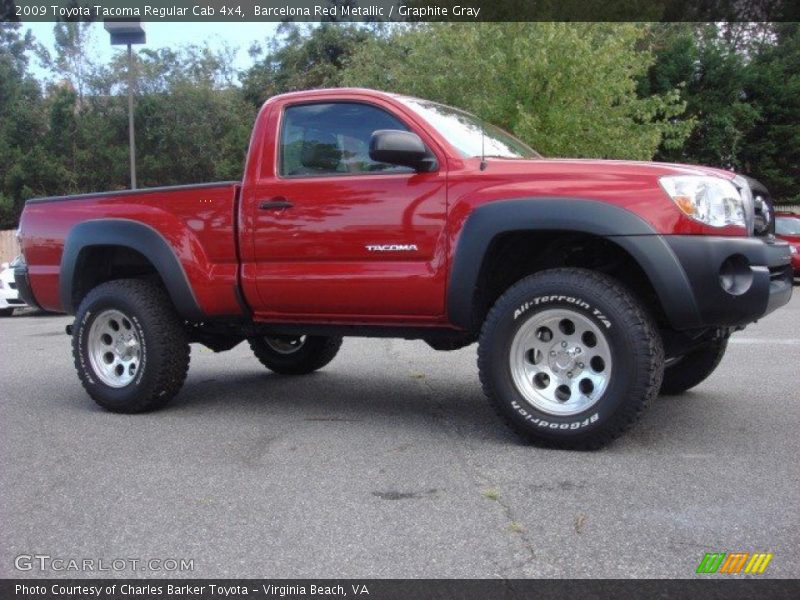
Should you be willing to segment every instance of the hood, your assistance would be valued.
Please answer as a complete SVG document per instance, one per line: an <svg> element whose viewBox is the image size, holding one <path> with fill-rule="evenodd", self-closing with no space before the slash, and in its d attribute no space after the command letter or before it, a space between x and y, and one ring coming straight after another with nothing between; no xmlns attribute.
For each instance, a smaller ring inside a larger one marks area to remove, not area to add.
<svg viewBox="0 0 800 600"><path fill-rule="evenodd" d="M777 238L791 243L795 245L800 245L800 235L776 235Z"/></svg>
<svg viewBox="0 0 800 600"><path fill-rule="evenodd" d="M637 215L650 224L654 231L666 233L706 234L710 227L686 217L662 188L659 181L660 177L686 175L719 177L731 181L737 174L724 170L692 165L639 161L583 159L530 159L522 160L487 157L485 168L478 169L480 158L470 159L463 167L472 174L461 187L454 186L454 204L461 200L473 205L513 198L542 197L601 201L616 205ZM713 228L714 235L742 235L741 228Z"/></svg>
<svg viewBox="0 0 800 600"><path fill-rule="evenodd" d="M666 175L704 175L720 177L729 180L735 178L737 174L731 171L697 165L646 161L613 160L609 159L586 159L550 158L519 160L515 159L487 158L488 170L499 169L503 172L510 172L549 170L568 172L606 173L610 175L616 175L653 176L658 177Z"/></svg>

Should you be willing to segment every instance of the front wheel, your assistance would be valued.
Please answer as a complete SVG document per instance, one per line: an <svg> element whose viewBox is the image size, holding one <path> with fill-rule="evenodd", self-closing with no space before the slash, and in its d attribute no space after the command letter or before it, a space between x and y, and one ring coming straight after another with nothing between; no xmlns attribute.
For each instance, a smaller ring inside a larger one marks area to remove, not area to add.
<svg viewBox="0 0 800 600"><path fill-rule="evenodd" d="M720 363L726 351L729 337L728 335L722 335L701 347L686 354L668 363L665 369L660 394L675 395L680 394L698 385L712 374Z"/></svg>
<svg viewBox="0 0 800 600"><path fill-rule="evenodd" d="M633 423L658 392L663 374L663 345L652 319L635 297L617 281L609 276L582 269L567 268L544 271L521 280L502 295L491 310L483 326L479 343L479 369L484 391L498 413L512 429L534 443L565 448L588 449L600 447L619 435Z"/></svg>
<svg viewBox="0 0 800 600"><path fill-rule="evenodd" d="M249 339L249 343L255 355L262 364L274 372L287 375L298 375L307 374L322 368L332 361L337 354L342 344L342 338L337 336L332 337L320 336L293 336L279 335L277 336L266 336Z"/></svg>
<svg viewBox="0 0 800 600"><path fill-rule="evenodd" d="M72 341L74 362L81 382L88 393L98 404L109 411L121 413L137 413L161 408L180 390L187 375L190 351L186 331L167 294L161 287L142 280L126 279L104 283L90 291L81 303L76 315Z"/></svg>

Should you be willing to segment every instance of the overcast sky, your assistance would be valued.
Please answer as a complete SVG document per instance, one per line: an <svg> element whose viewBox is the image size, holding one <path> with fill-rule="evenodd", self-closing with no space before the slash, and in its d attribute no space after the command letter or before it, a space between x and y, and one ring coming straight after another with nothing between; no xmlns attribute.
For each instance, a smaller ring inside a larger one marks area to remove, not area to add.
<svg viewBox="0 0 800 600"><path fill-rule="evenodd" d="M248 49L253 42L263 42L273 36L278 24L269 22L249 23L144 23L147 39L147 47L151 48L174 47L191 44L201 45L207 42L213 48L218 48L226 43L239 49L235 65L238 70L247 68L252 62L247 53ZM114 51L125 47L112 47L109 42L108 34L103 28L102 23L96 23L92 25L92 41L98 58L103 62L109 61ZM22 28L31 30L38 41L53 52L53 23L26 23ZM34 61L32 66L37 74L42 75Z"/></svg>

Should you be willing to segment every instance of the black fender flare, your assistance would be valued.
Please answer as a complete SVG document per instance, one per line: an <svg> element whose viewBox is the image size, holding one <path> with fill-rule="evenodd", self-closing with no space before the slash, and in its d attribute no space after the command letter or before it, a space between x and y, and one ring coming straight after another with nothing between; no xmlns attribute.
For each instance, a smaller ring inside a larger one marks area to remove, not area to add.
<svg viewBox="0 0 800 600"><path fill-rule="evenodd" d="M632 212L615 205L595 200L558 197L527 197L492 202L476 208L467 219L459 236L448 284L446 303L448 318L451 324L468 331L475 331L480 328L480 323L474 323L474 305L478 280L483 261L492 241L500 234L523 231L565 231L590 234L607 238L620 246L633 257L648 277L672 326L680 330L701 325L700 313L688 278L680 262L662 235L657 233L650 224Z"/></svg>
<svg viewBox="0 0 800 600"><path fill-rule="evenodd" d="M147 224L125 219L96 219L79 223L71 229L65 240L61 262L59 281L59 295L63 310L69 314L74 314L77 309L75 305L73 291L81 253L84 249L94 246L116 246L127 247L140 253L155 267L179 314L188 320L198 321L203 319L204 314L195 297L183 267L169 244L160 233Z"/></svg>

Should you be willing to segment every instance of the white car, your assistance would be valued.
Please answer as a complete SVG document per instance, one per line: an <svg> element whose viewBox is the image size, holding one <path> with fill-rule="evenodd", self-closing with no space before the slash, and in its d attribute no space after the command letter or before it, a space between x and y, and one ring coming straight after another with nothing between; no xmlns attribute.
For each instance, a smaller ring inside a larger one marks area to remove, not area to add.
<svg viewBox="0 0 800 600"><path fill-rule="evenodd" d="M10 263L3 263L0 267L0 316L10 316L16 308L26 307L26 303L20 299L14 276L14 267L19 259L19 257Z"/></svg>

